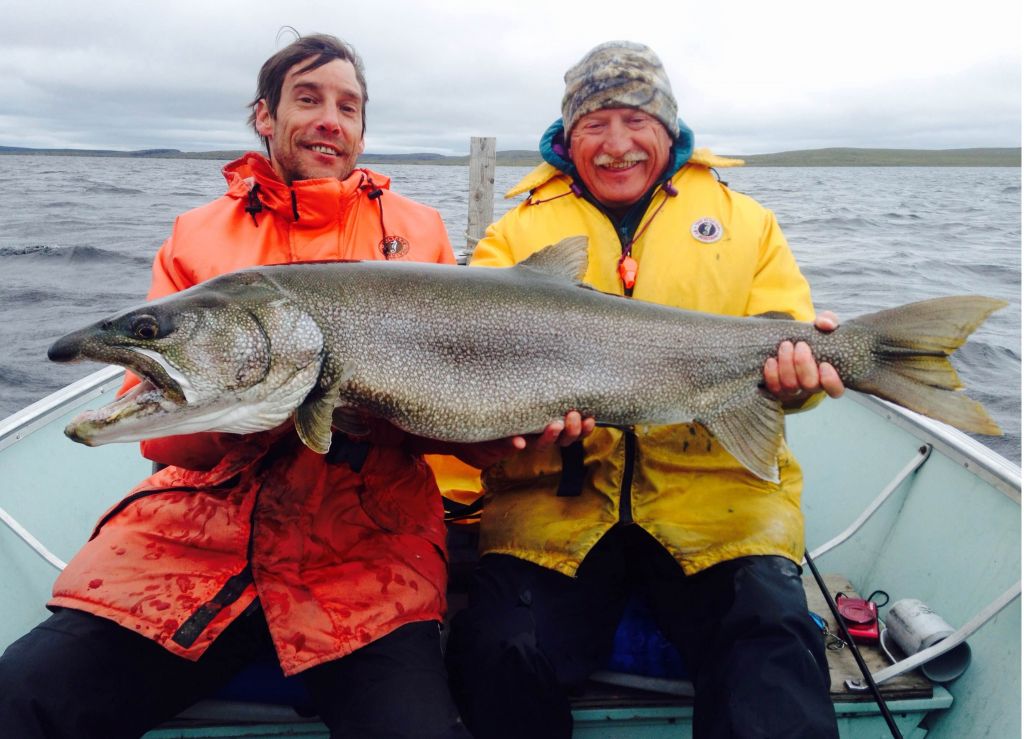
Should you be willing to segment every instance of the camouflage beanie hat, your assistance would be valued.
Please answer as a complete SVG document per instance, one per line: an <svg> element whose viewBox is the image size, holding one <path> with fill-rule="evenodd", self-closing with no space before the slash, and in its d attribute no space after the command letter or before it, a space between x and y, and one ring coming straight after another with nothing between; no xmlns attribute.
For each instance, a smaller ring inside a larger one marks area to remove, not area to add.
<svg viewBox="0 0 1024 739"><path fill-rule="evenodd" d="M677 116L677 104L665 71L657 55L645 45L627 41L611 41L599 45L586 54L582 60L567 71L564 78L566 86L562 102L562 116L566 138L580 118L594 111L611 108L633 108L641 110L656 118L664 125L673 139L677 138L680 131Z"/></svg>

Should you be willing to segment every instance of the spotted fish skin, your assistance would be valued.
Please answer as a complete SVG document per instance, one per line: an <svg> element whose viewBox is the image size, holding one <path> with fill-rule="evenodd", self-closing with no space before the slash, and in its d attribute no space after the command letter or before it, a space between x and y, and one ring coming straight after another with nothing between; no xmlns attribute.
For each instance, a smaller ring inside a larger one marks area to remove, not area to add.
<svg viewBox="0 0 1024 739"><path fill-rule="evenodd" d="M304 443L320 452L329 449L332 425L358 434L360 413L384 418L410 433L445 441L474 442L536 432L574 408L606 425L702 423L755 475L777 481L777 455L783 432L782 404L760 387L764 363L784 340L808 342L817 360L833 363L847 387L875 394L970 431L1000 433L982 407L959 392L960 384L946 357L1003 301L974 296L941 298L853 319L829 334L797 321L708 315L600 293L579 283L587 264L587 240L577 236L549 247L513 268L479 269L401 262L337 262L260 267L232 273L118 315L59 339L49 351L55 361L88 358L119 363L150 379L139 398L120 401L72 421L66 433L77 441L95 444L203 430L247 432L276 426L291 416Z"/></svg>

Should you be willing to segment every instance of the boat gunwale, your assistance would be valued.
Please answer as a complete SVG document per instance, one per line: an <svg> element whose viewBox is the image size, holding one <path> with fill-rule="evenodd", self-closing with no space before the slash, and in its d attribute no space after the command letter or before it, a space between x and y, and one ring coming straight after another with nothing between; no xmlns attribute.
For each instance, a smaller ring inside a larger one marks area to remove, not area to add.
<svg viewBox="0 0 1024 739"><path fill-rule="evenodd" d="M46 425L54 418L105 393L113 383L121 384L125 369L121 366L109 365L63 387L4 419L0 419L0 451L22 440L40 428Z"/></svg>
<svg viewBox="0 0 1024 739"><path fill-rule="evenodd" d="M932 445L934 450L940 453L997 489L1019 505L1021 500L1022 475L1020 466L955 428L879 398L851 390L844 396L882 416L899 428Z"/></svg>

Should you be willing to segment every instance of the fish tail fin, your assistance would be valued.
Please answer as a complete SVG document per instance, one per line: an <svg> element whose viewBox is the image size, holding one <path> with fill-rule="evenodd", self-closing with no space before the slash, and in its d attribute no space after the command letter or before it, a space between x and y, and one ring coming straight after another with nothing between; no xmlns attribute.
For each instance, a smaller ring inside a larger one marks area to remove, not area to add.
<svg viewBox="0 0 1024 739"><path fill-rule="evenodd" d="M870 393L969 432L1001 436L1002 431L980 403L959 392L963 386L948 358L991 313L1007 305L1005 301L979 296L956 296L922 301L862 316L847 323L869 329L875 336L874 366L849 386L853 389Z"/></svg>

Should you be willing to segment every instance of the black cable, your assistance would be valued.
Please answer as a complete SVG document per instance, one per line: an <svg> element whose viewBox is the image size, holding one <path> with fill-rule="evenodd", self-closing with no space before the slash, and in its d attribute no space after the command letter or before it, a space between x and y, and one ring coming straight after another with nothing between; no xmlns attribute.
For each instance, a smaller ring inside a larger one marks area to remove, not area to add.
<svg viewBox="0 0 1024 739"><path fill-rule="evenodd" d="M858 665L891 732L894 739L904 739L896 723L858 648L853 640L837 607L824 581L810 556L809 552L805 550L805 560L836 622Z"/></svg>

